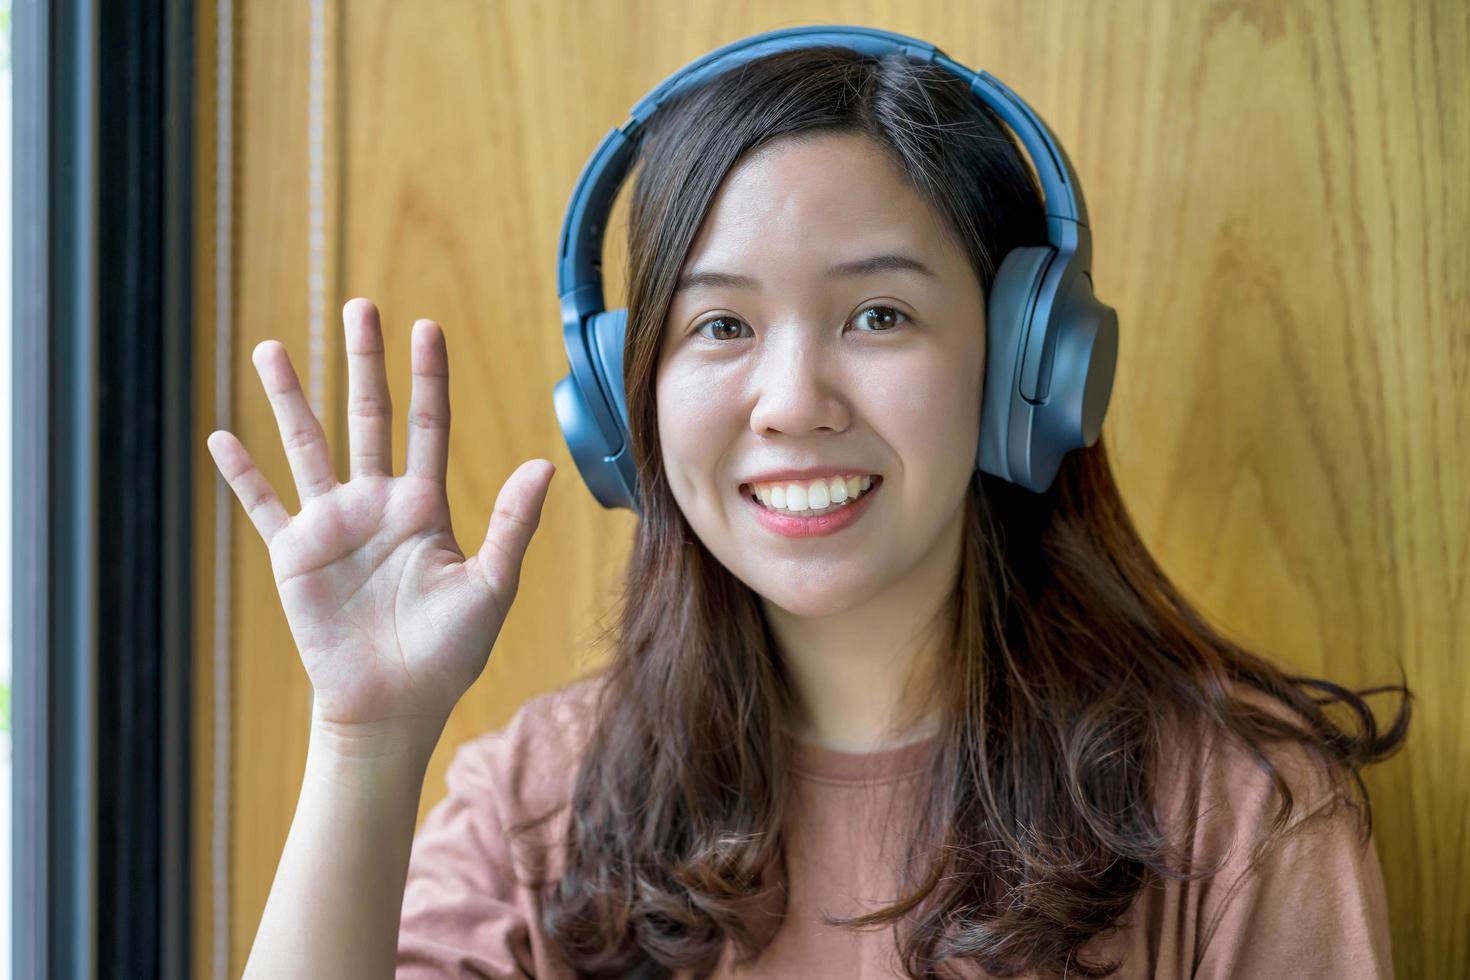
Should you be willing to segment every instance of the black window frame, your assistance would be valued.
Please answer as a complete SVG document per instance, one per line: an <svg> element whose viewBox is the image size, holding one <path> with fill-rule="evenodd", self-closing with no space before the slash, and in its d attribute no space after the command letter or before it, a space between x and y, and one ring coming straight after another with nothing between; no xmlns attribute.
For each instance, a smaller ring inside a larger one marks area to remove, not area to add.
<svg viewBox="0 0 1470 980"><path fill-rule="evenodd" d="M192 544L192 273L194 18L187 0L17 0L12 15L13 115L13 377L12 641L13 671L12 975L17 977L188 976L190 972Z"/></svg>

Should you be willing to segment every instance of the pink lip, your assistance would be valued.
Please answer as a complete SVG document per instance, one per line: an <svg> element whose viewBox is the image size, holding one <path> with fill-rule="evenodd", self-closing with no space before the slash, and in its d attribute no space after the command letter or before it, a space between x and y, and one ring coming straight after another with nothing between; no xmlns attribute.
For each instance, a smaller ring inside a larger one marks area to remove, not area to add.
<svg viewBox="0 0 1470 980"><path fill-rule="evenodd" d="M789 538L801 538L828 535L848 527L860 518L869 506L871 499L881 487L883 481L879 480L855 502L818 516L801 517L782 514L767 508L748 494L743 495L747 505L751 508L758 523L770 530Z"/></svg>

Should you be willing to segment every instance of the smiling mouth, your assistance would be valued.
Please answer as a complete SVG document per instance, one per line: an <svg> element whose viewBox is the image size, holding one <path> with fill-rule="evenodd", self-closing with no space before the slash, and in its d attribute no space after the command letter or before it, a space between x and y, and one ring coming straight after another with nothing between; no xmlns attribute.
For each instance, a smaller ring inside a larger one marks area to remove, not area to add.
<svg viewBox="0 0 1470 980"><path fill-rule="evenodd" d="M879 475L865 476L830 481L833 488L823 492L820 486L814 495L811 491L813 481L794 481L787 483L753 485L749 483L741 484L740 491L760 507L773 513L789 517L818 517L838 511L850 506L875 491L884 481ZM813 495L819 500L825 498L826 502L816 508L811 506ZM792 508L793 499L801 506L797 509ZM837 488L838 483L845 483L843 487ZM815 481L820 485L829 481ZM840 494L841 500L833 499ZM856 493L844 492L850 489Z"/></svg>

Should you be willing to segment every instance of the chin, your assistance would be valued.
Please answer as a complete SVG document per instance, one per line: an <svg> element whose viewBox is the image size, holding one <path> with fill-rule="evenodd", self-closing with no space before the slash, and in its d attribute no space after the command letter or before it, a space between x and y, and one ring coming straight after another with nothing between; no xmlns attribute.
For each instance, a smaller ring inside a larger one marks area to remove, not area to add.
<svg viewBox="0 0 1470 980"><path fill-rule="evenodd" d="M748 585L764 600L778 607L790 615L808 618L823 618L842 614L861 606L869 599L870 589L853 587L833 587L809 589L795 589L775 587L768 581L747 581Z"/></svg>

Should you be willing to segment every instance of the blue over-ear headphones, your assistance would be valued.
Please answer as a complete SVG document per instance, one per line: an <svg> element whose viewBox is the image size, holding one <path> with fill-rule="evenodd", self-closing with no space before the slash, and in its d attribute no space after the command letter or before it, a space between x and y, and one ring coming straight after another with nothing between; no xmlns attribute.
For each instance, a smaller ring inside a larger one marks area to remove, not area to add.
<svg viewBox="0 0 1470 980"><path fill-rule="evenodd" d="M999 265L987 304L988 348L977 463L979 469L1039 493L1050 488L1065 452L1095 444L1110 399L1118 344L1117 312L1094 297L1090 271L1091 237L1083 193L1069 158L1037 114L994 76L966 68L932 45L904 35L868 28L836 25L783 29L755 35L716 49L675 72L630 109L630 119L605 137L577 179L561 232L557 285L570 371L555 387L553 400L560 427L584 480L603 507L640 508L622 376L627 309L605 310L601 276L602 237L615 195L630 167L644 124L664 102L744 63L779 51L836 44L872 57L900 52L913 61L938 64L959 77L1017 136L1033 162L1045 196L1049 246L1013 248Z"/></svg>

